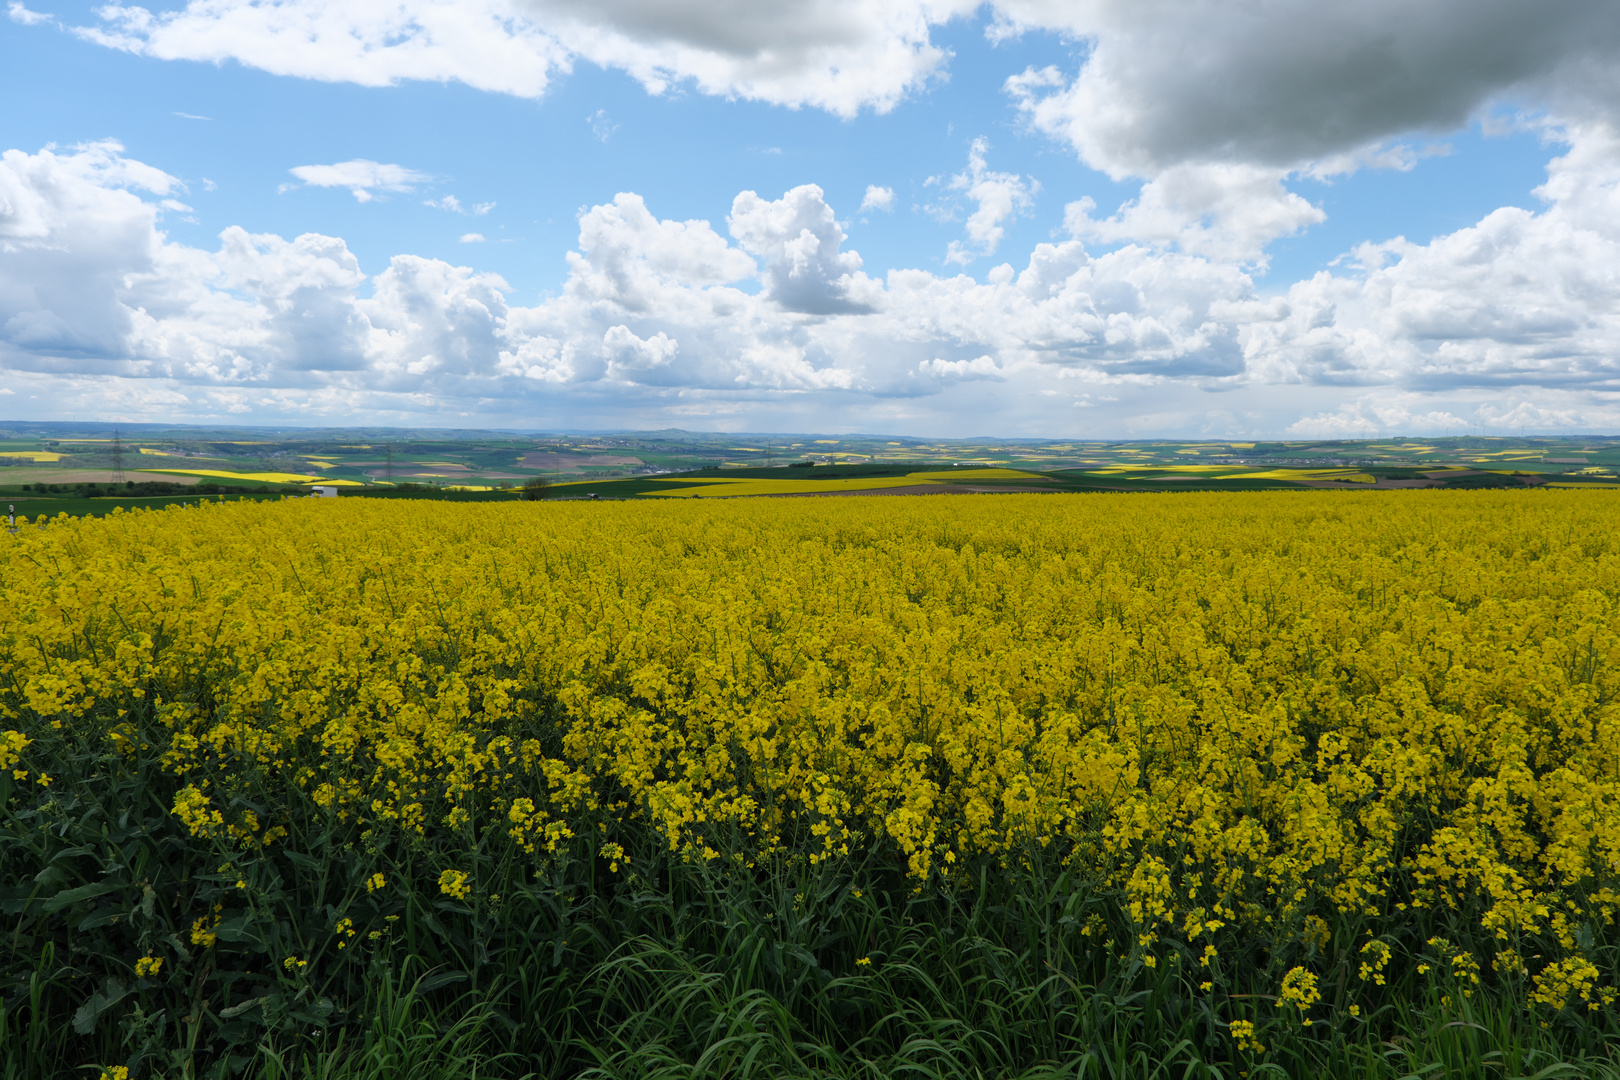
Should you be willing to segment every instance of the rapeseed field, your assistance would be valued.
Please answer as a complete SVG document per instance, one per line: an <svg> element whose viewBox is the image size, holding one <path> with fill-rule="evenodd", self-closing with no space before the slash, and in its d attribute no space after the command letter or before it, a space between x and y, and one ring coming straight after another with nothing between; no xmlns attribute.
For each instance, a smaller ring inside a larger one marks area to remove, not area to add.
<svg viewBox="0 0 1620 1080"><path fill-rule="evenodd" d="M379 1075L700 1076L1615 1076L1620 844L1620 504L1602 491L979 496L740 502L422 504L346 499L210 506L27 523L0 540L0 894L6 916L0 1045L7 1076Z"/></svg>

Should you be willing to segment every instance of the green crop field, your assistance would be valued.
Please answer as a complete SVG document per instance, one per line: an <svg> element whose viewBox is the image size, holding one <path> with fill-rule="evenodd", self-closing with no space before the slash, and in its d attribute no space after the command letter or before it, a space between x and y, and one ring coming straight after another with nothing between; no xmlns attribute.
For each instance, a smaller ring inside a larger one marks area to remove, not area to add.
<svg viewBox="0 0 1620 1080"><path fill-rule="evenodd" d="M670 487L719 477L787 480L881 479L967 468L1041 473L1045 490L1248 490L1365 484L1375 489L1416 485L1472 488L1546 484L1620 485L1620 439L1605 437L1480 436L1407 439L1248 442L922 439L851 435L729 435L675 431L580 434L369 429L288 431L35 424L0 428L1 489L8 491L39 481L55 486L111 482L120 464L119 482L205 482L276 487L324 482L368 490L511 492L534 478L549 482L553 497L668 498ZM992 490L1019 485L1013 478L982 477L967 486Z"/></svg>

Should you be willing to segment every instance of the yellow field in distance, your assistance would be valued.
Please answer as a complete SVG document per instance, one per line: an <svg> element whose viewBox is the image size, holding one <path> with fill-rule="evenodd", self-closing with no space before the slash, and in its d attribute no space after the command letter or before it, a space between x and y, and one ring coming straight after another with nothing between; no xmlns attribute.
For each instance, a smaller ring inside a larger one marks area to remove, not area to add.
<svg viewBox="0 0 1620 1080"><path fill-rule="evenodd" d="M1025 480L1038 483L1043 479L1040 473L991 467L974 469L926 470L893 477L860 477L817 480L812 479L727 477L678 478L683 487L646 494L669 498L732 498L752 496L836 493L987 481ZM598 481L576 481L552 486L555 488L587 488Z"/></svg>
<svg viewBox="0 0 1620 1080"><path fill-rule="evenodd" d="M345 486L358 486L358 482L346 480L330 480L306 475L280 472L259 472L243 473L215 470L164 469L138 470L143 473L195 476L227 480L242 480L271 483L311 483L334 484Z"/></svg>

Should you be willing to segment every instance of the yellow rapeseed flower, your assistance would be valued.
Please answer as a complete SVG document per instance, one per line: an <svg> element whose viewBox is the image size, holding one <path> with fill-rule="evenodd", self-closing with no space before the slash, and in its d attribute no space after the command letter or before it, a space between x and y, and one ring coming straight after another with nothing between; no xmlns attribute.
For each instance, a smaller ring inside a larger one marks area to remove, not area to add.
<svg viewBox="0 0 1620 1080"><path fill-rule="evenodd" d="M441 893L449 895L457 899L464 899L469 895L470 887L467 883L468 875L461 871L452 869L443 871L438 880L439 889Z"/></svg>
<svg viewBox="0 0 1620 1080"><path fill-rule="evenodd" d="M1420 958L1451 992L1472 993L1486 964L1540 1007L1602 1006L1613 990L1582 952L1587 930L1620 916L1613 845L1620 826L1620 548L1608 492L1184 495L1172 498L1008 496L994 500L671 501L652 504L245 503L57 521L1 535L0 776L51 784L32 757L43 739L127 757L145 739L175 782L174 821L222 862L285 837L295 802L378 833L463 829L457 840L536 864L595 852L622 873L628 861L603 821L649 829L681 859L819 861L886 849L914 887L963 876L964 860L1078 862L1123 897L1128 928L1085 920L1081 935L1143 956L1235 953L1257 932L1326 953L1339 925L1371 926L1353 962L1361 982L1385 984L1397 935L1378 914L1447 911L1468 924L1469 948L1435 944ZM1318 999L1303 967L1283 995L1302 1015ZM220 912L193 922L192 942L213 945ZM471 896L467 873L444 871L443 896Z"/></svg>

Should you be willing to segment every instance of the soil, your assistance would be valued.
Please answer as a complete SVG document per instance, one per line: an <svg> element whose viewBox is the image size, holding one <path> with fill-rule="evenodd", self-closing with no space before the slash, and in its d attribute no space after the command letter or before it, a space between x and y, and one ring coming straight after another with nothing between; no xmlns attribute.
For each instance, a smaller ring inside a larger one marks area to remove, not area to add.
<svg viewBox="0 0 1620 1080"><path fill-rule="evenodd" d="M604 466L638 466L644 464L640 458L632 456L601 454L585 457L547 452L534 452L525 455L520 464L526 467L551 471L578 471L583 465Z"/></svg>
<svg viewBox="0 0 1620 1080"><path fill-rule="evenodd" d="M79 469L4 467L0 469L0 483L8 486L33 483L66 484L91 483L109 484L114 482L114 472L109 469ZM217 483L229 483L227 479L137 472L132 469L126 469L122 480L137 482L154 481L179 484L194 484L207 480Z"/></svg>
<svg viewBox="0 0 1620 1080"><path fill-rule="evenodd" d="M1052 489L1044 487L1016 487L1008 486L980 487L958 484L919 484L899 487L777 494L757 497L775 498L834 497L961 494L1035 493L1051 493Z"/></svg>

